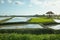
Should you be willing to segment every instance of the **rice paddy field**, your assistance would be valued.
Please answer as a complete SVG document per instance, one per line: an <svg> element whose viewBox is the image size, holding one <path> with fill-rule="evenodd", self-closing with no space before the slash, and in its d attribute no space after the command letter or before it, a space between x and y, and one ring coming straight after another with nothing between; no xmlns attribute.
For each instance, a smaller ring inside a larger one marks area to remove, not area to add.
<svg viewBox="0 0 60 40"><path fill-rule="evenodd" d="M14 29L16 30L12 29L5 29L7 30L3 29L5 30L0 30L0 40L60 40L60 30L47 29ZM54 23L54 20L52 18L40 17L42 18L39 17L37 18L32 18L29 20L28 21L28 22L32 22L45 23Z"/></svg>
<svg viewBox="0 0 60 40"><path fill-rule="evenodd" d="M60 34L42 34L38 35L28 34L19 34L15 33L9 34L4 33L6 34L0 34L0 40L60 40Z"/></svg>
<svg viewBox="0 0 60 40"><path fill-rule="evenodd" d="M37 18L32 18L29 20L27 21L29 22L33 22L44 23L55 23L55 21L51 18L43 17L39 17Z"/></svg>

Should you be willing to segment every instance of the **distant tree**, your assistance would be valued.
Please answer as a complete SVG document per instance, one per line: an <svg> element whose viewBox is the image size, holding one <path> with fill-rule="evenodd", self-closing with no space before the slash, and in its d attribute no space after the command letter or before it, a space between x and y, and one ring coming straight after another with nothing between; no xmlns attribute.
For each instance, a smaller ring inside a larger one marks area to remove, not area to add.
<svg viewBox="0 0 60 40"><path fill-rule="evenodd" d="M38 14L35 14L35 16L38 16Z"/></svg>
<svg viewBox="0 0 60 40"><path fill-rule="evenodd" d="M51 15L55 14L51 11L49 11L45 14L49 14L48 15L49 18L53 16Z"/></svg>
<svg viewBox="0 0 60 40"><path fill-rule="evenodd" d="M44 16L45 16L45 14L41 15Z"/></svg>

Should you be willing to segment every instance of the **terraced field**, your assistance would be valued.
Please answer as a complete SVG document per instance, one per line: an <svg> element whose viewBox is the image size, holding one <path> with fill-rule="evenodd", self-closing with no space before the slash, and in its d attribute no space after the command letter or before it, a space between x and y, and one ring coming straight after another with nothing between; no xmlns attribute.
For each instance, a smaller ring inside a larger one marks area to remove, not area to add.
<svg viewBox="0 0 60 40"><path fill-rule="evenodd" d="M30 22L35 22L38 23L36 22L41 23L55 23L55 22L52 18L42 17L38 17L36 18L32 18L29 20L27 21Z"/></svg>

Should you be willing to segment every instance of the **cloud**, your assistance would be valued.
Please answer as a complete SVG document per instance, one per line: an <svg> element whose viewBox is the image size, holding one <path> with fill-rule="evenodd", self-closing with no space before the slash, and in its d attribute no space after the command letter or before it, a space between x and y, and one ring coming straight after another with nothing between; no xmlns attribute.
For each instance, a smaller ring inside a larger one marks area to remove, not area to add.
<svg viewBox="0 0 60 40"><path fill-rule="evenodd" d="M60 0L56 0L58 1L51 1L47 3L46 1L45 7L46 6L59 6L60 4Z"/></svg>
<svg viewBox="0 0 60 40"><path fill-rule="evenodd" d="M5 4L4 0L1 0L2 5L4 2Z"/></svg>
<svg viewBox="0 0 60 40"><path fill-rule="evenodd" d="M31 3L37 5L43 3L41 1L35 0L31 0Z"/></svg>
<svg viewBox="0 0 60 40"><path fill-rule="evenodd" d="M19 5L23 5L24 3L20 1L15 1L15 4Z"/></svg>
<svg viewBox="0 0 60 40"><path fill-rule="evenodd" d="M30 4L27 6L31 8L31 7L34 5Z"/></svg>
<svg viewBox="0 0 60 40"><path fill-rule="evenodd" d="M42 12L52 11L58 14L60 13L60 0L30 0L31 4L36 5L38 7L39 7L40 10L41 8L40 12L42 9Z"/></svg>
<svg viewBox="0 0 60 40"><path fill-rule="evenodd" d="M38 6L42 6L46 8L49 7L47 8L55 7L56 8L60 8L60 0L43 0L45 1L39 0L30 0L31 3Z"/></svg>
<svg viewBox="0 0 60 40"><path fill-rule="evenodd" d="M48 6L54 6L55 4L55 6L59 4L60 4L60 0L43 0L45 1L37 0L31 0L31 3L36 5L40 5L41 7L41 5Z"/></svg>
<svg viewBox="0 0 60 40"><path fill-rule="evenodd" d="M12 0L8 0L8 3L12 3Z"/></svg>

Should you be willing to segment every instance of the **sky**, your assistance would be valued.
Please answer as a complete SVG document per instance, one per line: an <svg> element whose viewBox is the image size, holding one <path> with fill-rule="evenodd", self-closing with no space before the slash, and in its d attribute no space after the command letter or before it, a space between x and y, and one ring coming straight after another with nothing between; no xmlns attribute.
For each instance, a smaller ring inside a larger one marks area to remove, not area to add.
<svg viewBox="0 0 60 40"><path fill-rule="evenodd" d="M55 13L56 14L60 14L60 0L0 0L0 15L31 15L40 14L38 15L44 14L49 11L51 11Z"/></svg>

